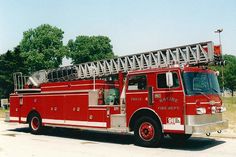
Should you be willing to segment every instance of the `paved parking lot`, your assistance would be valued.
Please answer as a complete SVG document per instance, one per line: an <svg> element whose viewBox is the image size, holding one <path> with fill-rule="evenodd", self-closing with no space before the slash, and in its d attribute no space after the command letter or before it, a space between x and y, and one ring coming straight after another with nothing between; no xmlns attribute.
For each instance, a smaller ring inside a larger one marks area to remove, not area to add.
<svg viewBox="0 0 236 157"><path fill-rule="evenodd" d="M42 135L33 135L29 133L28 125L21 125L13 123L7 123L2 120L0 122L0 157L40 157L44 156L71 157L75 156L78 157L124 157L142 157L146 156L150 157L154 156L173 157L193 157L206 156L223 157L221 156L231 157L236 155L236 139L228 138L220 138L194 137L184 144L177 144L167 137L160 148L145 148L133 145L133 135L127 135L111 134L87 131L82 131L67 129L50 129Z"/></svg>

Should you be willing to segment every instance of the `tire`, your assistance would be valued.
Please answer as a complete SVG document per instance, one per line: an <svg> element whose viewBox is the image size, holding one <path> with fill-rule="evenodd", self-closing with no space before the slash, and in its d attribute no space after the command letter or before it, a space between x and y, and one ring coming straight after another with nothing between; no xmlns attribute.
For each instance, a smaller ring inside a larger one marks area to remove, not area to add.
<svg viewBox="0 0 236 157"><path fill-rule="evenodd" d="M153 118L149 117L143 117L139 119L138 119L136 123L135 122L134 131L135 141L137 145L145 147L155 147L159 146L163 138L163 135L160 123L154 120Z"/></svg>
<svg viewBox="0 0 236 157"><path fill-rule="evenodd" d="M43 128L42 123L41 117L38 115L40 114L34 113L30 116L29 121L29 127L32 134L39 134L41 133Z"/></svg>
<svg viewBox="0 0 236 157"><path fill-rule="evenodd" d="M170 137L176 142L184 142L188 140L191 136L193 134L169 134Z"/></svg>

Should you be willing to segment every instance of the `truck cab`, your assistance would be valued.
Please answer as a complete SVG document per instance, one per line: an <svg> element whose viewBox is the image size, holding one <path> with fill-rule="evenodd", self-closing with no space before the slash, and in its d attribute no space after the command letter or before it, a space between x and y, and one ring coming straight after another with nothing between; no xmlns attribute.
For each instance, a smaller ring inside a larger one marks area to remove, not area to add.
<svg viewBox="0 0 236 157"><path fill-rule="evenodd" d="M222 119L222 114L225 110L220 97L220 90L217 78L217 73L203 67L175 67L171 68L162 68L147 70L132 72L128 74L126 89L126 97L127 121L130 129L134 131L140 144L147 145L156 141L151 141L154 139L161 139L162 137L158 135L158 131L164 134L168 134L173 138L177 140L183 140L188 138L193 134L208 134L217 131L219 132L228 127L228 122Z"/></svg>

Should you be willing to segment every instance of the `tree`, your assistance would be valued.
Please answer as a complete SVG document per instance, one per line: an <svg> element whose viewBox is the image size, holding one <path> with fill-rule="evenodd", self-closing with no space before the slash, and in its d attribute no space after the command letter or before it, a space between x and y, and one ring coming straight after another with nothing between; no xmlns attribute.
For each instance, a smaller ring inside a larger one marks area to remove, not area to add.
<svg viewBox="0 0 236 157"><path fill-rule="evenodd" d="M224 69L224 80L226 89L230 90L232 97L234 94L235 89L236 91L236 56L230 55L224 55L224 59L226 60L226 64L227 64Z"/></svg>
<svg viewBox="0 0 236 157"><path fill-rule="evenodd" d="M21 72L26 73L27 68L24 67L26 67L24 63L23 59L21 55L20 46L16 46L13 51L9 51L9 50L4 54L0 55L0 94L0 98L4 98L9 97L9 94L13 92L14 85L13 84L13 73L16 72Z"/></svg>
<svg viewBox="0 0 236 157"><path fill-rule="evenodd" d="M44 24L34 29L28 29L30 30L24 32L23 34L23 38L20 43L20 47L22 52L22 57L23 57L28 68L28 72L31 73L38 70L45 69L54 68L59 67L60 64L62 64L62 60L66 52L66 47L63 46L63 40L62 42L64 32L60 29L56 27L53 27L47 24Z"/></svg>
<svg viewBox="0 0 236 157"><path fill-rule="evenodd" d="M99 60L104 59L109 59L114 57L114 54L112 50L112 45L110 44L111 40L108 37L104 36L77 36L75 40L69 40L68 44L67 44L69 52L69 56L72 60L73 65L74 64L77 64L87 62Z"/></svg>
<svg viewBox="0 0 236 157"><path fill-rule="evenodd" d="M227 54L223 56L224 60L226 61L226 65L223 67L224 77L224 85L225 89L230 91L232 96L234 95L234 91L236 90L236 56L231 55L227 55ZM222 67L215 67L217 66L211 68L214 70L216 70L220 72L220 76L218 77L220 86L221 88L223 87L222 72Z"/></svg>
<svg viewBox="0 0 236 157"><path fill-rule="evenodd" d="M68 46L64 46L62 41L64 32L60 29L56 27L53 27L47 24L43 24L34 29L30 29L23 33L23 38L20 43L19 46L15 47L13 51L8 51L4 54L0 55L0 96L1 98L10 96L8 95L13 92L14 85L13 84L13 73L17 72L21 72L25 75L29 75L35 71L43 69L55 68L62 64L62 60L65 55L72 58L73 63L79 63L97 60L110 58L114 57L114 53L112 51L112 45L109 43L111 42L109 38L104 36L78 36L75 41L71 40L68 42Z"/></svg>

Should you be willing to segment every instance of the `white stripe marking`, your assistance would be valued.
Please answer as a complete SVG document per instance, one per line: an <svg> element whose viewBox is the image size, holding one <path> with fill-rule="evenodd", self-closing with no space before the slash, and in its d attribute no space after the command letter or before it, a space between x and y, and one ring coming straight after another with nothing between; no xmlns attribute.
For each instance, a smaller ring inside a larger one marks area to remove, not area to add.
<svg viewBox="0 0 236 157"><path fill-rule="evenodd" d="M126 94L148 94L148 92L126 92Z"/></svg>
<svg viewBox="0 0 236 157"><path fill-rule="evenodd" d="M106 122L95 122L83 121L79 121L63 120L47 119L42 119L42 122L45 123L60 124L74 125L85 126L100 127L105 127L107 126Z"/></svg>
<svg viewBox="0 0 236 157"><path fill-rule="evenodd" d="M161 93L165 93L178 92L183 92L183 90L170 90L168 91L155 91L152 93L156 94Z"/></svg>
<svg viewBox="0 0 236 157"><path fill-rule="evenodd" d="M42 122L45 123L49 123L60 124L64 124L64 120L60 120L50 119L42 119Z"/></svg>
<svg viewBox="0 0 236 157"><path fill-rule="evenodd" d="M104 122L96 122L82 121L65 121L65 124L74 125L90 126L99 127L106 127L106 123Z"/></svg>
<svg viewBox="0 0 236 157"><path fill-rule="evenodd" d="M177 124L179 125L175 124L163 124L164 131L165 130L184 130L184 125L181 125Z"/></svg>
<svg viewBox="0 0 236 157"><path fill-rule="evenodd" d="M211 104L211 102L200 102L200 104ZM220 102L214 102L214 104L220 104Z"/></svg>
<svg viewBox="0 0 236 157"><path fill-rule="evenodd" d="M68 84L64 85L60 85L54 86L45 86L41 88L45 88L43 89L51 88L57 88L64 87L68 87ZM92 83L90 84L78 84L70 85L75 87L79 86L77 87L84 86L91 86L94 84ZM98 83L95 84L98 85L110 85L110 86L115 84ZM117 86L119 85L114 85Z"/></svg>
<svg viewBox="0 0 236 157"><path fill-rule="evenodd" d="M19 121L19 117L10 117L10 120L15 121ZM21 117L21 121L26 122L26 119L28 118L24 117Z"/></svg>
<svg viewBox="0 0 236 157"><path fill-rule="evenodd" d="M194 103L189 102L191 103L185 103L191 105L195 105L197 103L192 102Z"/></svg>
<svg viewBox="0 0 236 157"><path fill-rule="evenodd" d="M14 121L18 121L19 119L19 117L10 117L10 120Z"/></svg>
<svg viewBox="0 0 236 157"><path fill-rule="evenodd" d="M21 121L26 122L26 117L21 117Z"/></svg>

